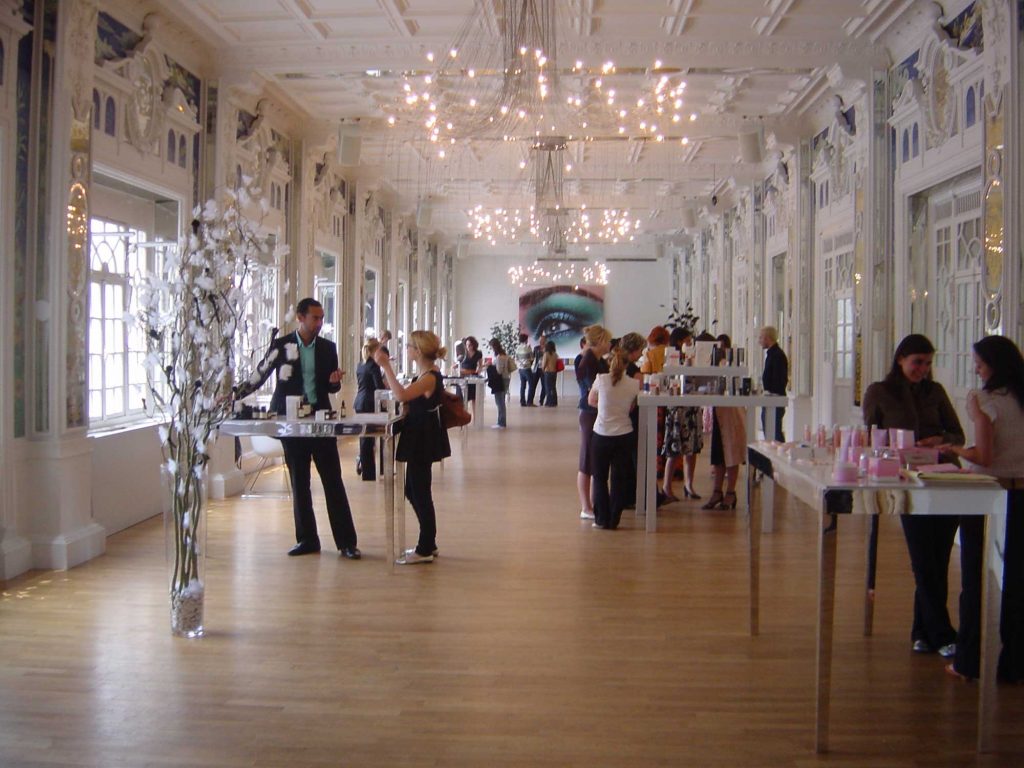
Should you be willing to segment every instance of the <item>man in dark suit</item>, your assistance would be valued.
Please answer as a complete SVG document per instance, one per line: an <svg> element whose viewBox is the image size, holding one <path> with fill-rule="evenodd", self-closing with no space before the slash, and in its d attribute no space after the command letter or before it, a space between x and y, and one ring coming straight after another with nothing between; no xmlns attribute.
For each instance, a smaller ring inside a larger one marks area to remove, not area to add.
<svg viewBox="0 0 1024 768"><path fill-rule="evenodd" d="M298 304L296 309L297 331L274 339L256 374L237 391L236 397L243 397L259 388L274 370L278 373L270 409L279 414L286 413L286 397L303 395L315 410L330 410L329 394L340 391L343 372L339 369L336 344L319 337L324 318L323 306L313 298L304 298ZM328 515L335 543L343 557L360 560L356 533L342 477L336 438L281 438L282 445L291 480L296 537L297 543L287 554L294 556L319 552L321 548L312 504L310 464L315 463L325 492Z"/></svg>
<svg viewBox="0 0 1024 768"><path fill-rule="evenodd" d="M788 358L778 345L778 332L776 328L767 325L760 330L758 338L759 345L766 350L765 361L762 377L763 393L785 396L788 382ZM782 424L785 408L776 408L775 432L770 435L766 425L766 409L762 409L762 426L766 440L776 440L784 442L785 438L782 429Z"/></svg>
<svg viewBox="0 0 1024 768"><path fill-rule="evenodd" d="M541 386L540 405L545 405L547 398L547 393L543 376L543 361L544 347L546 343L546 339L545 335L541 334L538 339L538 344L533 347L533 359L531 367L527 401L529 406L533 406L536 390L539 382Z"/></svg>

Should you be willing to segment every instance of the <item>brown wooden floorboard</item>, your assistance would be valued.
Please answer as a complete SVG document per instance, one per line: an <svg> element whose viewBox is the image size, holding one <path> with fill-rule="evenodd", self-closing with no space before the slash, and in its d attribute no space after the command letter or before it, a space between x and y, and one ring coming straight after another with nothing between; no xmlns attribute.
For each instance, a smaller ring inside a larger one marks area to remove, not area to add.
<svg viewBox="0 0 1024 768"><path fill-rule="evenodd" d="M68 572L34 572L4 584L0 604L0 764L3 768L146 766L296 768L304 766L844 766L1024 766L1024 688L1000 688L995 722L996 754L974 754L976 688L944 676L941 658L908 652L912 582L898 521L882 520L875 636L863 638L861 589L865 520L841 519L830 754L813 754L816 519L809 509L780 495L775 533L763 539L762 633L748 636L746 521L742 513L701 512L696 501L662 508L657 535L649 535L629 510L618 532L595 530L579 518L574 484L578 427L571 397L556 410L509 408L509 430L474 430L465 456L457 439L454 457L434 473L441 556L437 563L389 570L384 561L383 486L359 481L353 470L355 442L342 443L344 472L365 559L344 561L326 546L319 556L287 558L293 532L289 501L262 499L213 503L210 513L206 638L190 642L170 637L161 522L151 520L110 538L106 555ZM703 462L697 489L707 492L710 482ZM959 575L951 569L954 610ZM409 510L410 542L416 524Z"/></svg>

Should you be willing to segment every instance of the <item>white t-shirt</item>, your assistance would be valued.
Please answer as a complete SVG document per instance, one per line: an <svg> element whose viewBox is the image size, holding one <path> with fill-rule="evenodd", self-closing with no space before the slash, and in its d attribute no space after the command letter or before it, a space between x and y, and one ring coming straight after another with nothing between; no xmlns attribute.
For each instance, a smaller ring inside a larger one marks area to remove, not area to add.
<svg viewBox="0 0 1024 768"><path fill-rule="evenodd" d="M1003 478L1024 478L1024 434L1024 410L1020 406L1016 398L1005 389L990 392L982 390L972 391L969 396L976 396L980 409L993 421L993 460L990 466L980 468L980 472Z"/></svg>
<svg viewBox="0 0 1024 768"><path fill-rule="evenodd" d="M592 389L598 393L598 414L594 427L594 433L604 436L618 436L631 433L633 429L629 414L639 392L640 384L638 380L624 375L616 385L612 384L611 373L598 375Z"/></svg>

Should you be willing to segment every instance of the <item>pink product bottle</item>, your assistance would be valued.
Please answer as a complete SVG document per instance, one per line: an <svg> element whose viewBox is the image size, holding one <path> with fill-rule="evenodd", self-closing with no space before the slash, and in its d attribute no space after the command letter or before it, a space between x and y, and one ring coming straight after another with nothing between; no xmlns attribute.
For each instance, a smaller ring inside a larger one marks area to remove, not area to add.
<svg viewBox="0 0 1024 768"><path fill-rule="evenodd" d="M841 444L841 437L842 431L838 425L834 424L832 429L833 445L833 449L838 449Z"/></svg>
<svg viewBox="0 0 1024 768"><path fill-rule="evenodd" d="M810 444L812 441L812 432L810 424L804 425L803 436L803 442Z"/></svg>

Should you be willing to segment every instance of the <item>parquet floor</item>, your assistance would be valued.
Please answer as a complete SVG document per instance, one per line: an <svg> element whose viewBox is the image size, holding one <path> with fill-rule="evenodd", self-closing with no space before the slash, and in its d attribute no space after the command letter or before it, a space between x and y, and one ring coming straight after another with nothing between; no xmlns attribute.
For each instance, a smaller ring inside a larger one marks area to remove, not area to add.
<svg viewBox="0 0 1024 768"><path fill-rule="evenodd" d="M830 754L813 754L813 703L816 520L807 508L780 499L776 532L763 541L762 635L748 636L746 526L741 514L700 512L694 502L663 508L654 536L628 511L618 532L599 531L579 519L575 494L576 414L568 400L557 410L510 408L508 431L478 430L435 477L441 558L433 564L391 570L384 561L383 487L359 481L353 470L355 443L342 444L345 473L365 559L347 562L326 549L318 556L284 557L293 537L288 501L234 500L212 505L205 639L188 642L170 637L161 523L155 519L110 538L106 556L67 572L35 572L4 584L0 603L0 765L5 768L177 766L287 768L307 766L879 766L1024 766L1024 688L1000 688L995 728L998 753L979 756L973 750L976 689L944 676L939 657L911 655L908 642L912 581L897 520L883 519L875 636L860 634L864 520L841 520ZM701 464L699 491L710 486L706 466Z"/></svg>

